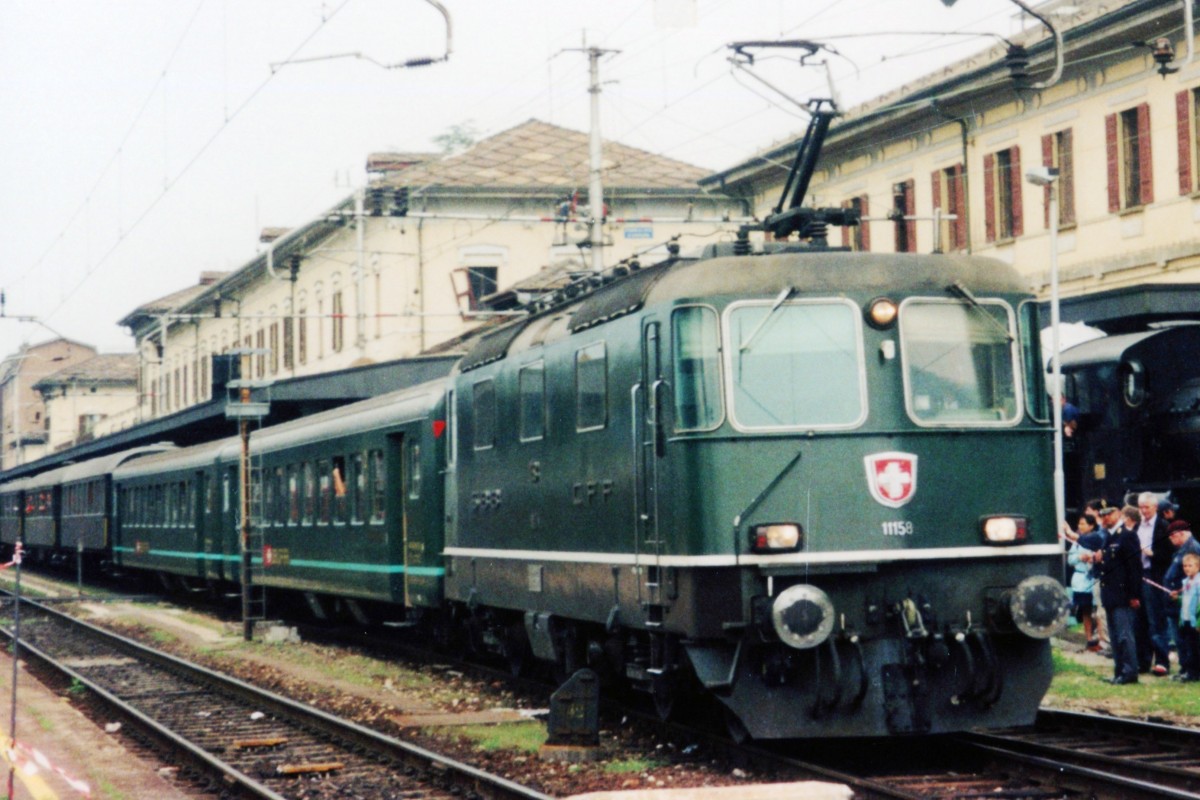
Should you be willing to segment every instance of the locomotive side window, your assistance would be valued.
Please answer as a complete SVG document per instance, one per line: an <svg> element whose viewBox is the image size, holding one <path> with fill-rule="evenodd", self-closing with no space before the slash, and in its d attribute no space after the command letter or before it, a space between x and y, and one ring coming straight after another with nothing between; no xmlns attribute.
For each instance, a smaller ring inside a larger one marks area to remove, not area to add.
<svg viewBox="0 0 1200 800"><path fill-rule="evenodd" d="M732 411L735 424L748 429L778 429L855 426L866 416L865 385L859 314L853 305L839 301L824 301L784 303L780 301L736 304L727 311L728 360L732 390Z"/></svg>
<svg viewBox="0 0 1200 800"><path fill-rule="evenodd" d="M606 347L604 342L597 342L576 351L576 368L575 372L577 417L576 428L579 432L603 429L607 421Z"/></svg>
<svg viewBox="0 0 1200 800"><path fill-rule="evenodd" d="M675 426L677 430L711 430L719 425L722 417L722 407L719 362L719 331L717 314L713 308L695 306L676 309L672 315L672 351L674 355L675 411Z"/></svg>
<svg viewBox="0 0 1200 800"><path fill-rule="evenodd" d="M1015 340L1007 333L1012 329L1007 305L995 302L983 302L973 305L950 301L912 299L902 303L899 325L903 358L907 408L910 416L921 425L1008 424L1018 421L1019 407L1017 389Z"/></svg>
<svg viewBox="0 0 1200 800"><path fill-rule="evenodd" d="M1046 422L1049 418L1046 387L1039 342L1040 326L1037 303L1028 300L1019 307L1022 362L1026 393L1026 404L1029 415L1035 420Z"/></svg>
<svg viewBox="0 0 1200 800"><path fill-rule="evenodd" d="M1146 384L1144 368L1141 362L1136 360L1122 361L1119 371L1123 398L1126 404L1133 409L1142 405L1146 397Z"/></svg>
<svg viewBox="0 0 1200 800"><path fill-rule="evenodd" d="M519 400L519 438L522 443L543 439L545 431L545 372L544 361L540 360L521 367L518 376Z"/></svg>
<svg viewBox="0 0 1200 800"><path fill-rule="evenodd" d="M473 385L473 445L475 450L491 449L495 443L496 415L496 397L494 382L490 379L477 382Z"/></svg>

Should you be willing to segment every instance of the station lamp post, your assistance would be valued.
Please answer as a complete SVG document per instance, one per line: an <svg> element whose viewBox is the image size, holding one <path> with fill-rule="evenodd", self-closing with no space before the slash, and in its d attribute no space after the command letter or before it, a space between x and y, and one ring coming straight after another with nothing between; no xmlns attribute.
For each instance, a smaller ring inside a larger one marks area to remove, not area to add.
<svg viewBox="0 0 1200 800"><path fill-rule="evenodd" d="M1031 184L1048 189L1049 246L1050 250L1051 372L1052 415L1054 430L1054 459L1055 529L1056 535L1065 518L1065 502L1063 452L1063 393L1060 351L1060 306L1057 232L1059 224L1057 185L1059 170L1053 167L1040 167L1026 172L1026 178Z"/></svg>

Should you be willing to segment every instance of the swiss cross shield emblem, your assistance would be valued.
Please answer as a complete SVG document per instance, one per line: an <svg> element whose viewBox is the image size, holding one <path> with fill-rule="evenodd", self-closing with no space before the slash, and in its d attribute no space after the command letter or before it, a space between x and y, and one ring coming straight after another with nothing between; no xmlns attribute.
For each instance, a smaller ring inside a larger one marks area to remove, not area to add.
<svg viewBox="0 0 1200 800"><path fill-rule="evenodd" d="M909 502L915 494L917 478L917 455L903 452L885 452L869 455L864 458L868 486L872 497L880 504L897 509Z"/></svg>

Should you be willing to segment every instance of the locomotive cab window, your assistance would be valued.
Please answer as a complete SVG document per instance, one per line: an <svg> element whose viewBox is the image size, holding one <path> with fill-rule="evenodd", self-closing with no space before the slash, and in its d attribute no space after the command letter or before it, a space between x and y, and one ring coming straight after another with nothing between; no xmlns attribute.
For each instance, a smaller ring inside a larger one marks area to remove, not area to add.
<svg viewBox="0 0 1200 800"><path fill-rule="evenodd" d="M576 429L580 432L603 429L607 421L607 393L606 350L604 342L597 342L576 351L576 367L575 371L577 420Z"/></svg>
<svg viewBox="0 0 1200 800"><path fill-rule="evenodd" d="M908 414L920 425L990 425L1015 423L1019 417L1016 340L1010 333L1013 329L1008 306L996 301L971 304L954 301L911 299L902 304L899 324Z"/></svg>
<svg viewBox="0 0 1200 800"><path fill-rule="evenodd" d="M676 309L672 315L672 351L674 355L675 407L675 426L677 430L711 430L720 424L722 416L721 386L719 364L719 335L717 314L713 308L694 306Z"/></svg>
<svg viewBox="0 0 1200 800"><path fill-rule="evenodd" d="M727 358L731 388L733 421L743 429L775 430L844 427L859 425L866 415L865 384L860 316L856 307L845 301L803 301L783 302L784 294L777 300L735 304L727 312Z"/></svg>
<svg viewBox="0 0 1200 800"><path fill-rule="evenodd" d="M1029 416L1038 421L1045 422L1049 419L1048 399L1039 339L1041 327L1039 319L1037 302L1028 301L1021 304L1019 309L1022 363L1025 386L1025 401Z"/></svg>

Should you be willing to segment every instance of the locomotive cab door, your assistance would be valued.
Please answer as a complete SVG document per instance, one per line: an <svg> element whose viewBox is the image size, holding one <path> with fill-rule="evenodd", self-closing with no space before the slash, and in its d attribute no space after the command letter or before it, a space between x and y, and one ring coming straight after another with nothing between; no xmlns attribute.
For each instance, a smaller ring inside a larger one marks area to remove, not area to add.
<svg viewBox="0 0 1200 800"><path fill-rule="evenodd" d="M661 322L648 316L642 323L640 373L638 382L632 387L632 435L634 466L634 552L638 584L638 601L645 614L645 622L648 627L662 626L669 595L664 588L665 574L660 562L666 546L666 528L661 523L659 489L666 451L666 413L670 406L669 385L663 376Z"/></svg>

